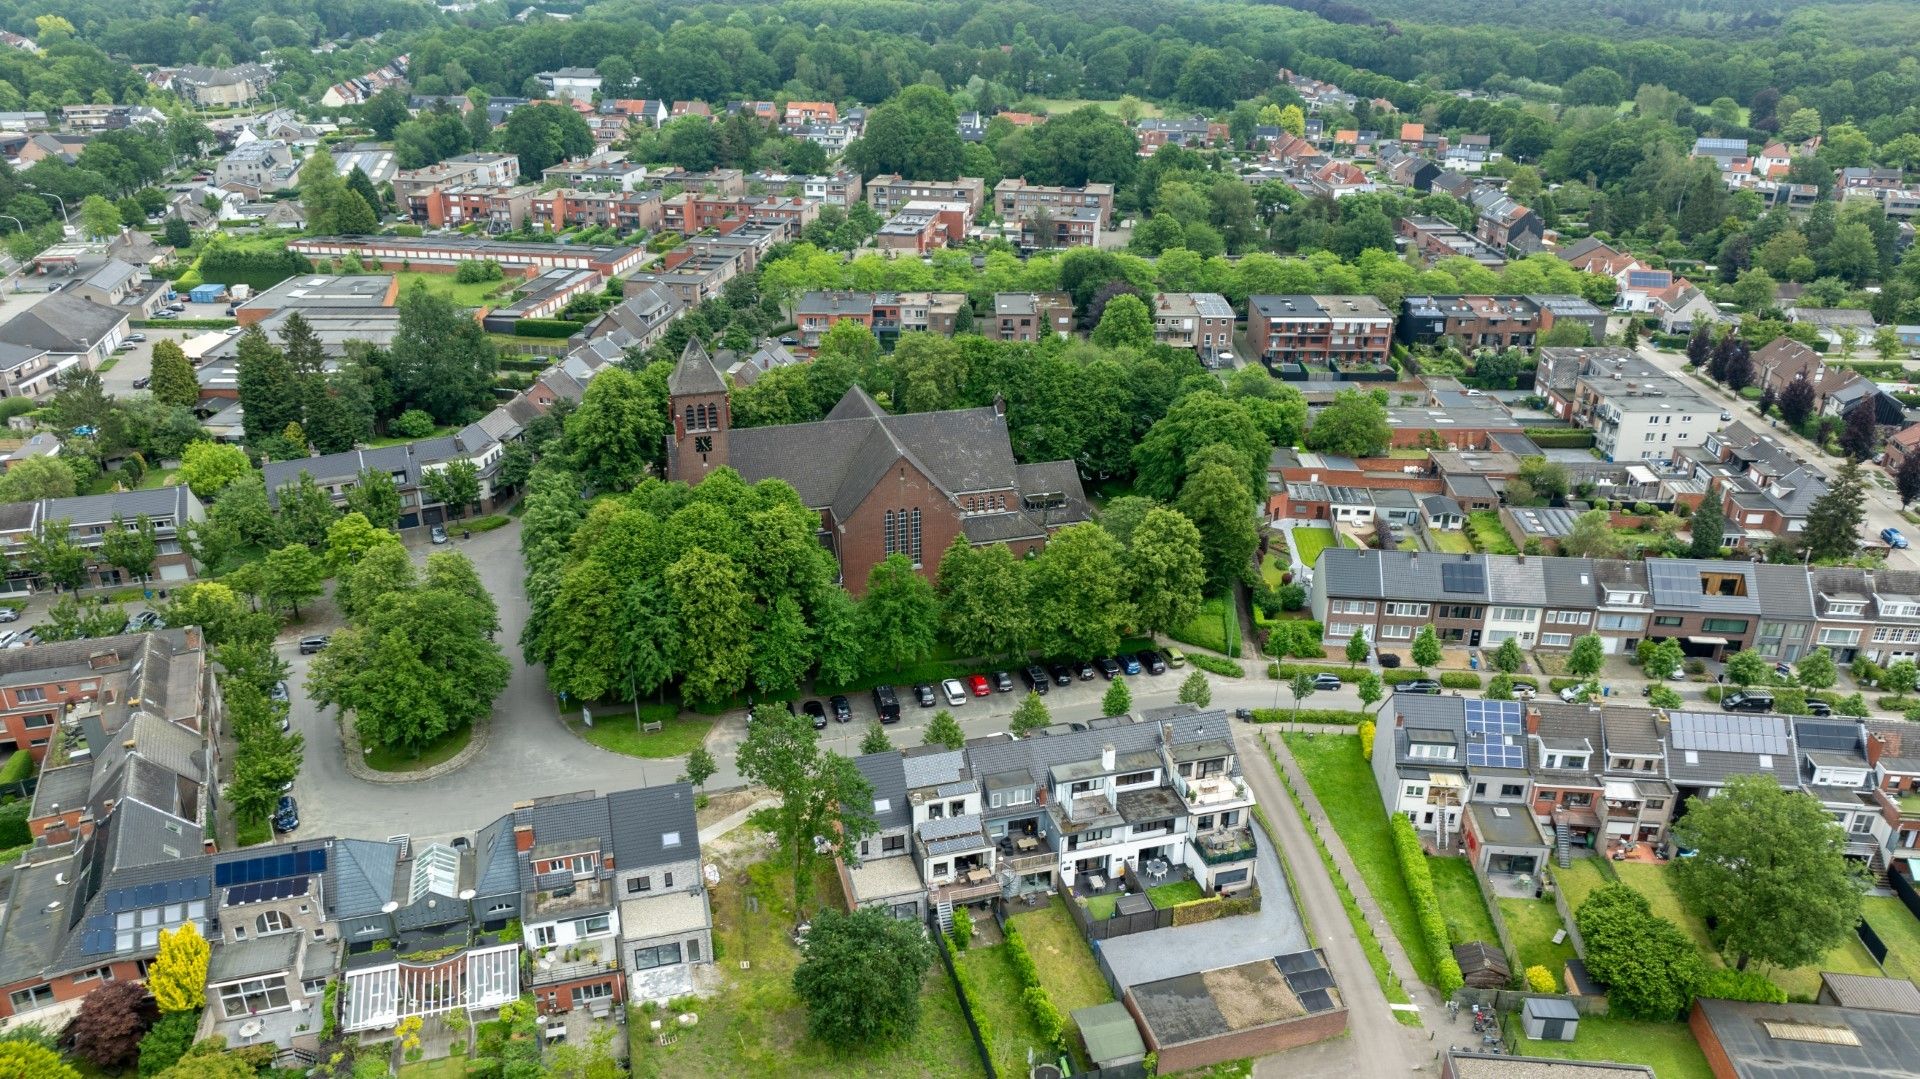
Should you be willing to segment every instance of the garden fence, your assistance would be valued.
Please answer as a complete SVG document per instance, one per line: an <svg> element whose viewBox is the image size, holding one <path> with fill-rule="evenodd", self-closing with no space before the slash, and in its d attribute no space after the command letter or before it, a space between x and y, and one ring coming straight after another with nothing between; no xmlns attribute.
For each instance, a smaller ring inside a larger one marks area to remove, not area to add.
<svg viewBox="0 0 1920 1079"><path fill-rule="evenodd" d="M1495 893L1485 874L1476 867L1473 876L1485 903L1500 946L1508 961L1510 971L1524 981L1523 965ZM1562 973L1555 971L1555 978L1560 977Z"/></svg>
<svg viewBox="0 0 1920 1079"><path fill-rule="evenodd" d="M1900 873L1891 871L1887 874L1889 882L1896 894L1907 908L1916 918L1920 918L1920 893L1916 892L1915 885Z"/></svg>
<svg viewBox="0 0 1920 1079"><path fill-rule="evenodd" d="M1566 929L1577 956L1585 962L1585 947L1564 890L1556 879L1552 894L1556 908Z"/></svg>
<svg viewBox="0 0 1920 1079"><path fill-rule="evenodd" d="M1529 998L1565 1000L1582 1015L1600 1016L1608 1014L1608 1001L1605 995L1546 994L1533 992L1462 987L1453 994L1453 998L1465 1012L1474 1003L1491 1008L1499 1013L1518 1012Z"/></svg>
<svg viewBox="0 0 1920 1079"><path fill-rule="evenodd" d="M1856 926L1855 930L1859 938L1877 964L1884 967L1889 951L1888 947L1879 935L1866 920L1861 919Z"/></svg>
<svg viewBox="0 0 1920 1079"><path fill-rule="evenodd" d="M972 1005L962 985L953 960L947 938L934 913L929 911L927 921L927 927L936 944L937 953L947 973L984 1069L987 1079L999 1079L990 1049L986 1044L972 1010Z"/></svg>

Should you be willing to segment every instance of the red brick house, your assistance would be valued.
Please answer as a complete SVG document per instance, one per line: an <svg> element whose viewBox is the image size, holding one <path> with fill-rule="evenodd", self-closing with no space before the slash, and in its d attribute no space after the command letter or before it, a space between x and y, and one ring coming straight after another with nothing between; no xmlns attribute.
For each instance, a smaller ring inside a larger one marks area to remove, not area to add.
<svg viewBox="0 0 1920 1079"><path fill-rule="evenodd" d="M941 553L960 535L976 546L1004 542L1018 554L1038 550L1055 529L1091 518L1075 464L1068 460L1021 465L1013 458L1003 405L891 416L858 386L849 390L823 421L733 430L727 385L696 338L690 341L668 382L671 431L667 439L668 479L694 484L716 469L730 467L749 483L773 477L791 483L807 506L820 514L822 540L840 562L843 584L855 594L862 592L871 568L893 554L904 554L925 577L934 578Z"/></svg>

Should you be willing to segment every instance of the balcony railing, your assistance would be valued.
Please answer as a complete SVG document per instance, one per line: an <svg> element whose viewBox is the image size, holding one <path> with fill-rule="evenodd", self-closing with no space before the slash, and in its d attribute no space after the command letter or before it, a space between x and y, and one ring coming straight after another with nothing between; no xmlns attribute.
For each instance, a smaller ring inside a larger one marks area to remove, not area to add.
<svg viewBox="0 0 1920 1079"><path fill-rule="evenodd" d="M1007 856L1003 855L1000 859L1000 866L1019 874L1039 872L1051 869L1056 863L1056 855L1050 851L1041 850L1040 852Z"/></svg>
<svg viewBox="0 0 1920 1079"><path fill-rule="evenodd" d="M1246 828L1234 832L1203 834L1195 840L1194 847L1203 862L1209 865L1217 865L1254 859L1257 853L1257 848L1252 832Z"/></svg>

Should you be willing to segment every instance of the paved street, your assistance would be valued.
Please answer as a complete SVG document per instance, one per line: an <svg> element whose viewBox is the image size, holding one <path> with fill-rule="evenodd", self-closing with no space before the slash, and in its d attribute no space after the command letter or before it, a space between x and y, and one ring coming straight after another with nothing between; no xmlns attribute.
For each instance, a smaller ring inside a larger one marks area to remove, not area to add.
<svg viewBox="0 0 1920 1079"><path fill-rule="evenodd" d="M1752 428L1765 429L1787 446L1802 460L1829 474L1838 470L1840 460L1827 455L1809 441L1777 423L1760 420L1753 405L1710 379L1697 378L1690 374L1683 353L1660 351L1644 341L1638 348L1638 354L1666 370ZM1883 486L1878 479L1890 479L1882 468L1870 464L1863 466L1866 514L1861 540L1884 549L1877 536L1886 527L1900 528L1912 541L1920 529L1898 516L1901 506L1897 495L1890 485ZM1920 555L1911 549L1887 551L1889 568L1920 569Z"/></svg>

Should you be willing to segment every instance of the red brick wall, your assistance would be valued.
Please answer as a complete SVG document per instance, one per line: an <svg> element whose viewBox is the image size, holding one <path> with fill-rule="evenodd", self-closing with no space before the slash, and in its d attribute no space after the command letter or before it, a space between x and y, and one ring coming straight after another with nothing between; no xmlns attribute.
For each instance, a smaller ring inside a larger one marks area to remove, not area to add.
<svg viewBox="0 0 1920 1079"><path fill-rule="evenodd" d="M625 979L621 971L614 970L563 982L540 986L534 989L539 1014L546 1015L568 1011L572 1006L572 990L577 987L584 987L607 984L612 986L613 994L610 999L616 1005L624 1001Z"/></svg>
<svg viewBox="0 0 1920 1079"><path fill-rule="evenodd" d="M84 996L107 982L97 978L78 982L69 974L44 980L52 988L56 1002L74 1000ZM42 979L30 979L0 987L0 1018L10 1018L15 1014L11 1002L11 994L15 991L29 988L44 983ZM141 976L138 964L132 960L106 964L111 967L115 981L138 980Z"/></svg>
<svg viewBox="0 0 1920 1079"><path fill-rule="evenodd" d="M856 595L863 594L869 571L885 558L884 514L886 510L922 510L921 574L933 581L940 556L962 530L959 513L924 474L903 458L898 460L853 513L839 522L836 540L846 587Z"/></svg>
<svg viewBox="0 0 1920 1079"><path fill-rule="evenodd" d="M1148 1028L1148 1049L1156 1053L1161 1075L1209 1067L1226 1061L1263 1056L1338 1037L1347 1029L1347 1012L1343 1008L1307 1018L1234 1032L1208 1039L1168 1046L1161 1046ZM1129 992L1126 1003L1139 1021L1137 1009Z"/></svg>
<svg viewBox="0 0 1920 1079"><path fill-rule="evenodd" d="M1690 1013L1689 1025L1716 1079L1738 1079L1738 1075L1730 1058L1713 1033L1710 1025L1697 1002Z"/></svg>
<svg viewBox="0 0 1920 1079"><path fill-rule="evenodd" d="M1460 449L1484 449L1490 444L1490 429L1480 429L1460 427L1448 429L1440 433L1444 443ZM1419 448L1432 429L1403 427L1393 429L1392 446L1396 448ZM1511 427L1504 427L1499 430L1517 432L1521 429L1517 424Z"/></svg>

